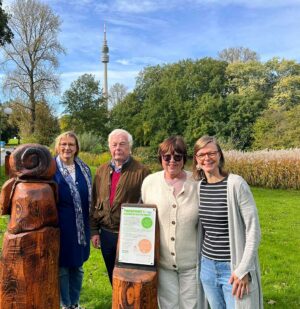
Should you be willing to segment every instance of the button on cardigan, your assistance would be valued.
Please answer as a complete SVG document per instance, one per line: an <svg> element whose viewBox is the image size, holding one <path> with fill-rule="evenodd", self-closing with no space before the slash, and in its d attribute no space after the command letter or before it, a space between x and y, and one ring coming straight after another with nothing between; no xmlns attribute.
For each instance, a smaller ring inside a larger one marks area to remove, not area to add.
<svg viewBox="0 0 300 309"><path fill-rule="evenodd" d="M190 172L187 172L187 178L180 192L175 198L173 194L173 188L167 184L164 178L164 171L160 171L146 177L142 185L142 199L145 204L155 204L158 209L158 216L160 232L160 266L167 269L177 270L186 270L196 267L197 263L197 237L198 215L198 208L197 183L192 178Z"/></svg>

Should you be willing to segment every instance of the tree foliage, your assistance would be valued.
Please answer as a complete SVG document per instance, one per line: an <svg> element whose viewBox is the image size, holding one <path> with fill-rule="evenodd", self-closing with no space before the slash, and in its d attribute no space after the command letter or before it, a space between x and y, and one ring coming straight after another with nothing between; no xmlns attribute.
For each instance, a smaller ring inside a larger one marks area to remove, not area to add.
<svg viewBox="0 0 300 309"><path fill-rule="evenodd" d="M290 145L297 145L298 138L293 142L289 142L285 139L272 137L272 130L276 131L283 127L290 132L286 135L294 138L291 126L300 127L300 117L293 118L293 113L298 116L300 76L299 64L294 61L274 58L264 63L258 61L258 57L249 57L247 61L228 62L207 58L196 60L184 60L177 63L146 67L139 75L133 92L127 95L123 101L114 106L111 112L111 126L125 128L133 134L136 145L156 147L166 137L175 134L183 135L191 148L195 141L202 135L207 134L217 136L225 146L243 150L265 147L262 140L265 135L273 142L276 138L279 143L267 143L276 147L283 144ZM266 132L269 126L270 132Z"/></svg>
<svg viewBox="0 0 300 309"><path fill-rule="evenodd" d="M92 74L84 74L72 83L69 89L64 92L61 103L65 108L64 112L68 117L64 119L66 127L73 130L78 133L88 132L92 132L97 135L102 136L106 138L108 127L108 114L106 106L106 101L103 96L100 86L100 82L96 80Z"/></svg>
<svg viewBox="0 0 300 309"><path fill-rule="evenodd" d="M300 128L299 124L300 114L300 104L288 110L283 111L279 109L270 108L265 111L261 117L259 117L253 128L253 140L253 149L259 149L268 148L273 149L300 148Z"/></svg>
<svg viewBox="0 0 300 309"><path fill-rule="evenodd" d="M55 71L58 65L58 55L64 51L58 40L58 35L61 23L59 17L53 13L49 6L36 0L15 0L10 6L11 17L9 20L9 26L15 35L10 45L4 46L5 68L6 74L4 84L4 89L9 91L16 98L21 99L23 105L30 112L29 127L31 134L35 133L37 101L43 101L48 94L58 91L59 85L59 81Z"/></svg>
<svg viewBox="0 0 300 309"><path fill-rule="evenodd" d="M0 46L4 46L7 43L11 43L11 39L13 38L13 34L9 26L8 25L9 16L8 15L2 8L2 1L0 0Z"/></svg>
<svg viewBox="0 0 300 309"><path fill-rule="evenodd" d="M257 61L259 60L259 56L256 52L244 47L233 47L224 49L220 52L218 54L220 60L225 61L229 63L243 62L244 63L250 61Z"/></svg>
<svg viewBox="0 0 300 309"><path fill-rule="evenodd" d="M15 136L18 136L18 127L11 123L10 118L11 117L4 113L4 109L7 107L10 107L10 103L6 102L2 104L0 110L0 133L1 137L0 140L4 141L7 143L9 139Z"/></svg>
<svg viewBox="0 0 300 309"><path fill-rule="evenodd" d="M116 83L110 87L109 92L108 100L110 108L112 108L116 105L120 103L126 97L128 90L128 89L125 85L118 83Z"/></svg>
<svg viewBox="0 0 300 309"><path fill-rule="evenodd" d="M28 124L31 116L30 111L20 102L15 101L10 103L11 108L12 106L13 112L9 121L12 125L17 127L19 132L18 134L21 138L23 142L31 142L43 144L48 146L52 144L56 136L59 134L60 130L58 120L54 114L53 110L46 101L40 101L36 102L36 113L35 130L33 135Z"/></svg>

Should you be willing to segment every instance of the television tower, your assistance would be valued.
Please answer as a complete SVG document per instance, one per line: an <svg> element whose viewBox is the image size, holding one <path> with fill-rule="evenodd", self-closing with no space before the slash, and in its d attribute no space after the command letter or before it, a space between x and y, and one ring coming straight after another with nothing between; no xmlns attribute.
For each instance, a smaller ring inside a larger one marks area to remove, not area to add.
<svg viewBox="0 0 300 309"><path fill-rule="evenodd" d="M107 101L108 95L108 90L107 73L107 64L109 61L109 49L107 44L106 35L106 26L104 23L104 36L102 50L102 62L104 65L104 80L103 95L106 99Z"/></svg>

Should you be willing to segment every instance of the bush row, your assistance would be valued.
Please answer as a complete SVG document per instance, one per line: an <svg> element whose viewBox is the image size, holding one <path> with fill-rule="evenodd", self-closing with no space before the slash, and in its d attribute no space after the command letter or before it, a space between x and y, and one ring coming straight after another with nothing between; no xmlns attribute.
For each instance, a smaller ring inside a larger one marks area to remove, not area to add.
<svg viewBox="0 0 300 309"><path fill-rule="evenodd" d="M295 189L300 190L300 149L291 149L289 150L267 150L250 152L234 151L228 151L224 152L225 160L225 167L228 172L234 173L242 176L250 185L267 188ZM155 153L148 151L144 148L134 149L133 154L135 158L149 167L152 172L159 171L161 167L156 157ZM84 152L80 152L80 158L90 166L98 166L110 160L110 155L108 151L101 154L95 154ZM192 161L190 158L185 167L188 171L192 169Z"/></svg>
<svg viewBox="0 0 300 309"><path fill-rule="evenodd" d="M240 175L251 185L254 186L269 188L295 189L300 190L300 149L291 149L289 150L266 150L250 152L230 151L224 153L226 165L225 166L227 171Z"/></svg>

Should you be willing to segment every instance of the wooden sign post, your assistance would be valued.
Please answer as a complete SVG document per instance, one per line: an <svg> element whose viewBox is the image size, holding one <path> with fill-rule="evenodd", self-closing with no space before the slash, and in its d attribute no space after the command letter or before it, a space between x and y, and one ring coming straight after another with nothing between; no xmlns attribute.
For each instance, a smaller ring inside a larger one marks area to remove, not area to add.
<svg viewBox="0 0 300 309"><path fill-rule="evenodd" d="M55 172L55 163L46 147L36 144L28 144L18 147L10 156L10 174L12 178L5 182L2 188L0 200L0 215L10 215L7 231L4 235L2 251L0 258L0 309L38 309L42 308L59 309L59 291L58 268L59 240L58 218L56 206L56 186L51 180Z"/></svg>
<svg viewBox="0 0 300 309"><path fill-rule="evenodd" d="M113 290L112 309L130 308L135 309L154 309L158 308L157 299L157 278L158 280L157 268L159 257L159 231L157 209L155 205L133 204L123 204L121 211L121 219L118 246L117 259L113 274Z"/></svg>

